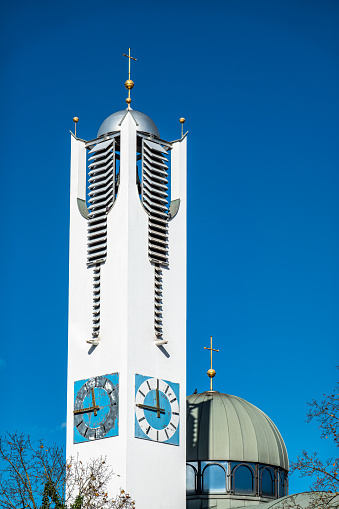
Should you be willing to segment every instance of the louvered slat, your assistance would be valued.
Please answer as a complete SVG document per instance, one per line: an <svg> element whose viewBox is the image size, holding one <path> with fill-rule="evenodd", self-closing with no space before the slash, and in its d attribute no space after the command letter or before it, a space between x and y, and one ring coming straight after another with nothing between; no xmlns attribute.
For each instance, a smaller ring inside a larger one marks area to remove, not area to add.
<svg viewBox="0 0 339 509"><path fill-rule="evenodd" d="M142 190L142 200L145 208L149 215L148 236L148 254L152 263L162 267L167 267L169 262L168 257L168 176L168 168L166 164L168 160L165 156L167 152L162 145L148 140L143 139L142 160L143 175Z"/></svg>
<svg viewBox="0 0 339 509"><path fill-rule="evenodd" d="M163 329L162 314L163 310L162 293L162 268L169 266L168 251L168 169L166 163L168 160L165 156L167 152L162 145L148 140L143 139L142 150L142 200L144 207L148 213L148 255L151 262L154 266L154 330L157 340L163 341Z"/></svg>
<svg viewBox="0 0 339 509"><path fill-rule="evenodd" d="M96 144L89 153L93 154L88 160L92 162L89 165L89 205L90 211L88 219L88 239L87 266L90 267L100 265L106 261L107 249L107 213L113 204L115 195L115 140L110 139L106 141Z"/></svg>
<svg viewBox="0 0 339 509"><path fill-rule="evenodd" d="M114 202L115 196L115 139L110 139L103 142L99 142L90 150L89 167L88 179L89 185L89 211L87 233L87 268L93 268L93 300L92 339L87 342L97 344L99 340L100 328L100 286L101 264L105 263L107 254L107 215Z"/></svg>

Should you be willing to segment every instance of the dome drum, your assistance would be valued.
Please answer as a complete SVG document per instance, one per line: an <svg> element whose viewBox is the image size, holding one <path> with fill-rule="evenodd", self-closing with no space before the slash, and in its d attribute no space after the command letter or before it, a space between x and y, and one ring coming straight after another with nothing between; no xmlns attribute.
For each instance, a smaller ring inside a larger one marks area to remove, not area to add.
<svg viewBox="0 0 339 509"><path fill-rule="evenodd" d="M205 494L243 496L258 497L268 499L275 499L285 496L288 492L288 474L285 470L267 465L251 463L226 461L198 461L194 462L188 462L186 466L186 481L187 497L196 498L197 495L203 496Z"/></svg>

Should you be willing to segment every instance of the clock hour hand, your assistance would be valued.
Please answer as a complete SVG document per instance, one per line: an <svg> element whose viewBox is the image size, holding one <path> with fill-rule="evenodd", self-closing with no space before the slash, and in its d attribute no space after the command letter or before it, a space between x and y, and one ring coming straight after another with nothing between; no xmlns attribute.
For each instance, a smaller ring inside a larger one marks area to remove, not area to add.
<svg viewBox="0 0 339 509"><path fill-rule="evenodd" d="M159 407L149 406L150 405L137 404L136 406L140 408L146 409L149 410L157 411L157 415L158 413L165 413L165 410ZM159 416L160 418L160 415Z"/></svg>
<svg viewBox="0 0 339 509"><path fill-rule="evenodd" d="M100 410L100 407L98 406L93 406L91 407L84 408L78 409L73 411L74 414L85 413L92 411L96 412L95 413L94 415L97 415L97 410Z"/></svg>

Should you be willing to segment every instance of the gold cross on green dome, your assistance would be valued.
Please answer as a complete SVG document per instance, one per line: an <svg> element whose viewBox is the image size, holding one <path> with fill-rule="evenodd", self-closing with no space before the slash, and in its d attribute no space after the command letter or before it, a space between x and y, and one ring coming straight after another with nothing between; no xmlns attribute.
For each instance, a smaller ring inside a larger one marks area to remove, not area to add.
<svg viewBox="0 0 339 509"><path fill-rule="evenodd" d="M218 352L220 351L217 349L213 349L212 344L212 336L210 336L210 347L204 347L204 349L210 350L211 354L211 367L207 372L207 373L210 378L210 391L213 391L213 380L212 380L216 373L212 366L212 353L213 351Z"/></svg>

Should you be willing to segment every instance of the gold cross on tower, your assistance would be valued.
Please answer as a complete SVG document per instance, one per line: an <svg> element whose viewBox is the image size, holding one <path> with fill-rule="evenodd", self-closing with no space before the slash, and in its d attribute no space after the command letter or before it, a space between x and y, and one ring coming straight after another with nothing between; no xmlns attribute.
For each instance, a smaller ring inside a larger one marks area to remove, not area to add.
<svg viewBox="0 0 339 509"><path fill-rule="evenodd" d="M128 89L128 98L126 99L126 103L128 104L128 108L131 102L130 94L130 90L134 87L134 83L131 79L130 77L131 73L131 60L137 61L137 59L133 57L131 57L130 52L130 47L129 49L129 53L128 55L124 54L122 55L129 59L129 63L128 80L126 80L125 85L126 89Z"/></svg>
<svg viewBox="0 0 339 509"><path fill-rule="evenodd" d="M203 348L211 351L211 367L207 372L207 373L210 378L210 391L213 391L213 377L215 376L216 372L213 368L212 365L212 351L219 352L219 350L215 349L212 348L212 336L210 336L210 348L206 347Z"/></svg>

